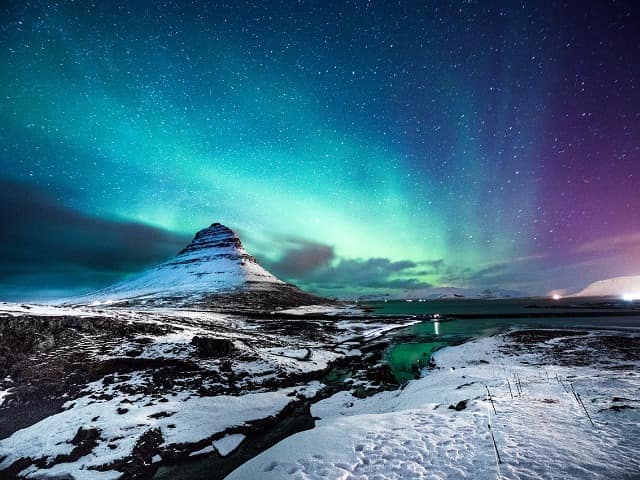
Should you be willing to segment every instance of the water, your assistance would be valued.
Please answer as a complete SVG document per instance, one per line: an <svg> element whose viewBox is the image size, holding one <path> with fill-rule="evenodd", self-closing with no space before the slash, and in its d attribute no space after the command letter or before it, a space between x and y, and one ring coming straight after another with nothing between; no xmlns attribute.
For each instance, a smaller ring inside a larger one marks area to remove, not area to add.
<svg viewBox="0 0 640 480"><path fill-rule="evenodd" d="M531 308L532 300L483 301L479 300L444 300L424 302L376 302L370 304L375 313L389 315L424 315L438 313L445 315L481 315L487 318L459 319L440 322L424 322L397 331L390 336L391 345L384 356L397 380L403 383L414 378L419 368L426 365L434 351L445 346L456 345L471 339L493 335L512 328L593 328L640 329L640 311L635 311L636 316L623 316L634 312L633 308L598 308L590 304L560 303L543 300L535 302L537 307ZM552 315L555 313L566 316L535 318L535 315Z"/></svg>

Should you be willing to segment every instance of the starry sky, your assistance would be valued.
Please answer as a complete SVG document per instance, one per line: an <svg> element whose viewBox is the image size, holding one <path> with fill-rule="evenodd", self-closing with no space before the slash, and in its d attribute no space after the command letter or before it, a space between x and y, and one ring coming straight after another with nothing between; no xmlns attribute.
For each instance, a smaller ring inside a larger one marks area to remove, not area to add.
<svg viewBox="0 0 640 480"><path fill-rule="evenodd" d="M576 290L602 278L640 273L640 7L632 1L427 1L103 2L3 2L0 27L0 299L48 298L91 291L173 256L200 228L219 221L239 232L247 249L276 274L320 294L344 296L446 286L513 289L529 294L545 294L554 289Z"/></svg>

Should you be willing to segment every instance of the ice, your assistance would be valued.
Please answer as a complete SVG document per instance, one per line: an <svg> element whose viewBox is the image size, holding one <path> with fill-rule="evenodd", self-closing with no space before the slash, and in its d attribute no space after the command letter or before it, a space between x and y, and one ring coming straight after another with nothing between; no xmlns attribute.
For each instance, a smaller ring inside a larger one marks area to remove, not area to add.
<svg viewBox="0 0 640 480"><path fill-rule="evenodd" d="M239 434L231 434L213 442L213 445L218 452L222 456L226 456L237 448L244 440L246 438L245 435Z"/></svg>

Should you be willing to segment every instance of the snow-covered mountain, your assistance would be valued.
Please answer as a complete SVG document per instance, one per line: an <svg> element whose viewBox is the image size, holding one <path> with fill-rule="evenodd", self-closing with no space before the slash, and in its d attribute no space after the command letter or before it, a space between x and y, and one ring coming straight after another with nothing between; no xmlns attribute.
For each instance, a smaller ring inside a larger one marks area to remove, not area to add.
<svg viewBox="0 0 640 480"><path fill-rule="evenodd" d="M589 285L584 289L574 295L578 297L619 297L640 298L640 275L635 276L624 276L607 279L594 282Z"/></svg>
<svg viewBox="0 0 640 480"><path fill-rule="evenodd" d="M296 287L282 281L263 268L244 248L238 235L227 227L219 223L215 223L197 233L192 242L172 259L156 266L131 278L109 287L65 302L67 304L90 304L94 305L133 304L176 306L199 304L209 304L213 307L228 303L241 307L243 302L255 301L257 296L265 297L270 306L293 306L317 303L319 298L303 292ZM249 292L253 293L252 298L245 298Z"/></svg>
<svg viewBox="0 0 640 480"><path fill-rule="evenodd" d="M497 299L518 298L527 296L519 291L494 288L477 289L453 287L430 287L428 288L407 290L401 294L373 295L358 298L362 301L369 300L424 300L457 299L482 299L484 300Z"/></svg>
<svg viewBox="0 0 640 480"><path fill-rule="evenodd" d="M493 288L475 289L469 288L447 287L435 287L431 288L409 291L404 297L408 299L443 299L454 298L477 299L495 299L520 297L524 296L522 293L512 290Z"/></svg>

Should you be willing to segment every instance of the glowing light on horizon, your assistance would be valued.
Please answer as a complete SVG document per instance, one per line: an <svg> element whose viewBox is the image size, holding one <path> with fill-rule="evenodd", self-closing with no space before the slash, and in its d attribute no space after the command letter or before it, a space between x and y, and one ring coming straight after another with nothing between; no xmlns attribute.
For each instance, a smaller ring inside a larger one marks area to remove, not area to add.
<svg viewBox="0 0 640 480"><path fill-rule="evenodd" d="M560 294L553 294L552 297L553 300L557 301L561 299L562 298Z"/></svg>
<svg viewBox="0 0 640 480"><path fill-rule="evenodd" d="M625 301L632 302L630 301L640 300L640 292L634 292L632 293L626 293L622 295L622 299Z"/></svg>

